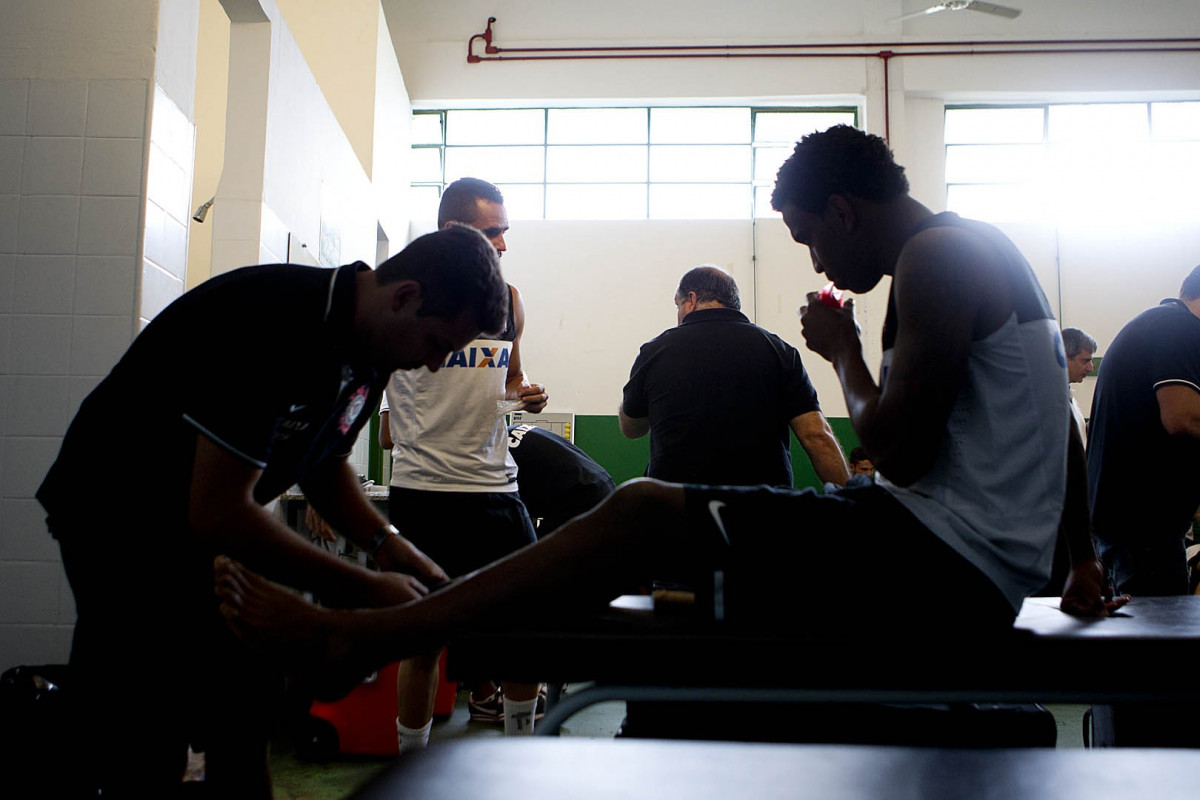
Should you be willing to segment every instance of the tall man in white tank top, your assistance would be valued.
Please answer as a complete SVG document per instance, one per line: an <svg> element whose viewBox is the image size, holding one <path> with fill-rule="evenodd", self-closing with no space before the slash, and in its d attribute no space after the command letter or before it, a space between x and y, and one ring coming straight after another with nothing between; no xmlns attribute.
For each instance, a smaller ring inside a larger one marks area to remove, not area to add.
<svg viewBox="0 0 1200 800"><path fill-rule="evenodd" d="M416 537L432 559L455 578L535 541L535 529L517 493L517 468L508 450L508 436L503 411L505 401L520 401L524 410L538 413L549 400L543 385L531 383L523 372L520 346L524 325L524 306L518 290L510 285L509 322L503 331L486 333L463 349L451 353L439 369L393 374L381 406L380 444L393 451L388 514L402 535ZM501 193L493 184L474 178L463 178L445 187L439 207L439 229L458 221L480 230L502 256L509 224ZM402 751L425 746L431 727L439 651L404 661L399 669L397 726ZM472 719L504 723L507 734L532 733L538 686L508 683L501 688L486 681L473 689L469 704Z"/></svg>

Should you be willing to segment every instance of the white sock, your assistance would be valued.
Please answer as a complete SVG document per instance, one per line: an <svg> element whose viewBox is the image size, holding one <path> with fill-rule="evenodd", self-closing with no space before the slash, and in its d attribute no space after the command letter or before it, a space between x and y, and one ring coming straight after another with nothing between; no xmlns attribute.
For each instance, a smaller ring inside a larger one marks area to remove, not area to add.
<svg viewBox="0 0 1200 800"><path fill-rule="evenodd" d="M420 728L409 728L401 724L398 718L396 723L399 745L399 755L408 752L422 750L428 745L433 720L432 718Z"/></svg>
<svg viewBox="0 0 1200 800"><path fill-rule="evenodd" d="M526 701L515 701L505 696L504 701L504 724L506 736L523 736L532 735L534 731L535 713L537 702L537 697Z"/></svg>

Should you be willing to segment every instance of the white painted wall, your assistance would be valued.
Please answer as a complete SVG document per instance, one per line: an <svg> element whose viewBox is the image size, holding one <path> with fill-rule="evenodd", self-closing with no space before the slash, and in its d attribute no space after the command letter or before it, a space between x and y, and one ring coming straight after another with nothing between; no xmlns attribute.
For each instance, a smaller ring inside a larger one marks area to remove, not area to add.
<svg viewBox="0 0 1200 800"><path fill-rule="evenodd" d="M375 87L374 141L371 179L379 222L388 244L386 253L377 253L375 264L396 252L404 245L410 217L409 198L410 169L408 155L411 142L410 126L412 109L404 78L401 73L386 17L381 8L377 8L379 19L376 56L377 68Z"/></svg>

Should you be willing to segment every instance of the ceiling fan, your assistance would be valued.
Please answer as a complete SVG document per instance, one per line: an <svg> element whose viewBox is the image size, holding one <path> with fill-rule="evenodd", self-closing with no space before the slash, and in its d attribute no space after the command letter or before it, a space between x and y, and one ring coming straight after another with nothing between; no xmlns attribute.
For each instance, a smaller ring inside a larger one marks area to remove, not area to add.
<svg viewBox="0 0 1200 800"><path fill-rule="evenodd" d="M1009 19L1015 18L1021 14L1020 9L977 0L946 0L921 10L904 15L888 20L892 22L900 21L945 11L957 11L968 10L986 13Z"/></svg>

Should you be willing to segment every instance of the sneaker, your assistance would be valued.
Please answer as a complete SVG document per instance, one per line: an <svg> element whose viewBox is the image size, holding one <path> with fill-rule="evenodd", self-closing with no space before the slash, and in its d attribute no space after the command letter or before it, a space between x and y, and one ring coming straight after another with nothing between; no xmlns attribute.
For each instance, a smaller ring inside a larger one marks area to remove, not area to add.
<svg viewBox="0 0 1200 800"><path fill-rule="evenodd" d="M501 688L497 687L495 691L482 700L478 700L472 691L468 696L468 703L469 717L471 721L498 724L502 725L504 721L503 706L503 693Z"/></svg>

